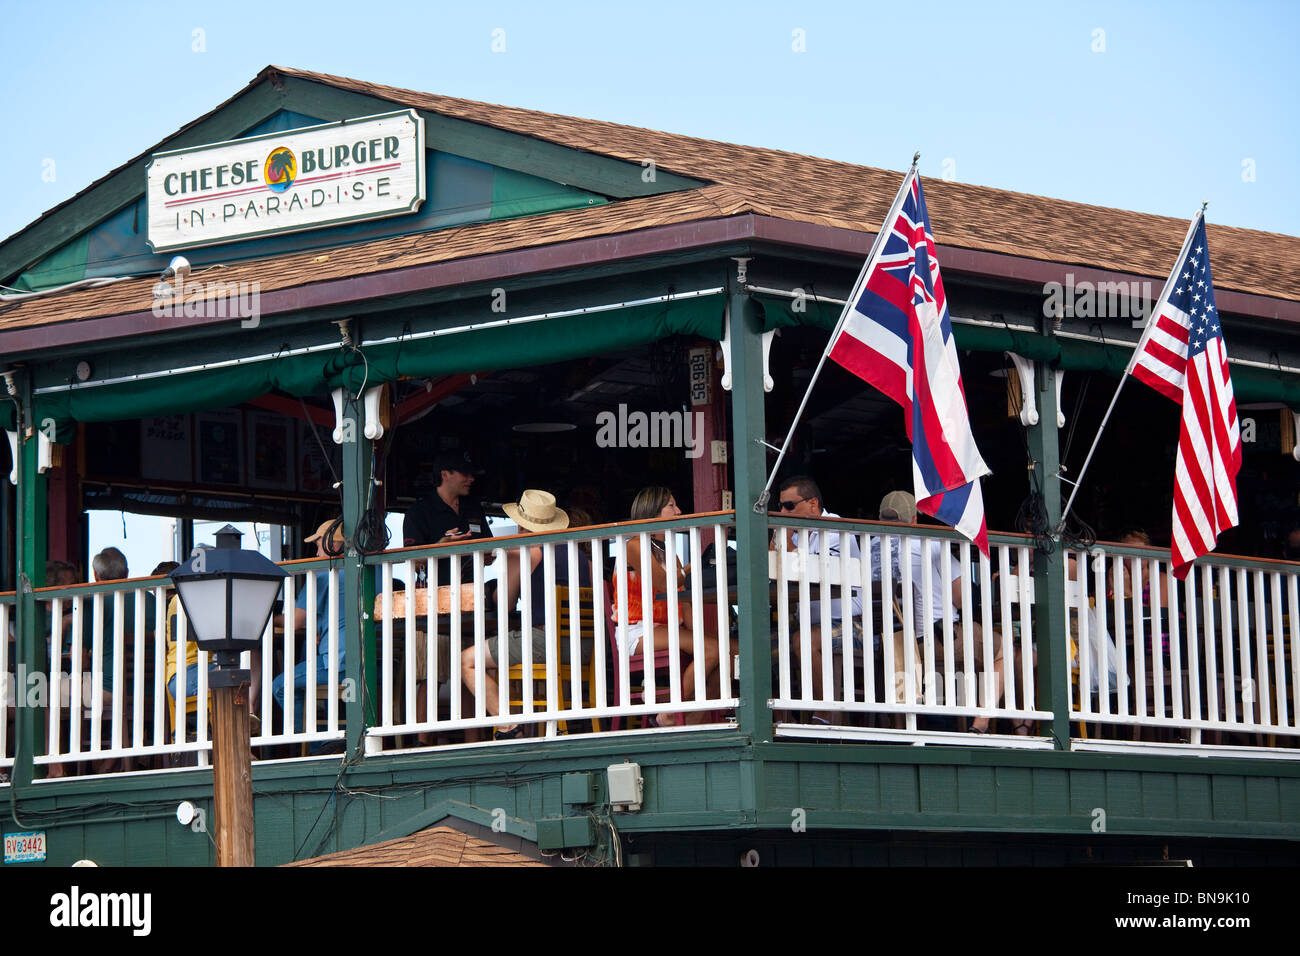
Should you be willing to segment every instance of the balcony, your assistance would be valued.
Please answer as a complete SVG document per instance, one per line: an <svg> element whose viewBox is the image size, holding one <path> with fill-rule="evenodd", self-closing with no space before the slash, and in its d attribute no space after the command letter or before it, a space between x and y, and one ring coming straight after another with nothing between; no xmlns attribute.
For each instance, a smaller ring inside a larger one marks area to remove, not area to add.
<svg viewBox="0 0 1300 956"><path fill-rule="evenodd" d="M1293 564L1224 558L1200 562L1183 583L1170 578L1164 552L1107 545L1065 552L1063 595L1047 602L1029 538L994 534L990 558L946 530L843 520L774 520L766 560L769 609L739 605L734 515L721 513L376 554L362 559L375 597L362 596L360 628L346 617L344 559L287 562L283 607L302 607L302 621L273 616L259 655L244 655L253 672L254 754L264 762L300 760L343 747L348 720L360 721L363 759L398 753L479 752L541 743L558 749L579 738L642 738L719 731L813 744L862 742L1025 750L1097 751L1297 759L1300 626L1295 613L1300 568ZM0 769L9 770L16 754L15 706L38 712L41 748L33 760L38 777L176 770L209 762L207 655L198 652L194 689L178 693L177 663L189 659L188 623L163 578L37 590L33 596L48 670L19 661L14 640L15 595L0 596L6 722L0 729ZM746 727L740 676L749 657L772 660L767 727ZM647 554L661 541L664 567L687 566L681 586L657 592L650 577L628 579L629 549ZM1052 695L1039 616L1058 614L1056 659L1068 662L1066 695ZM491 661L507 660L521 621L534 621L538 638L518 642L517 662L488 694ZM345 650L351 630L365 637L366 680L359 680ZM533 583L511 607L502 581L511 565ZM559 569L590 562L590 586L565 588ZM648 628L634 616L657 604L662 623ZM714 648L720 665L701 679L691 662L710 660ZM518 726L514 739L493 739L492 728ZM645 634L634 650L626 635Z"/></svg>

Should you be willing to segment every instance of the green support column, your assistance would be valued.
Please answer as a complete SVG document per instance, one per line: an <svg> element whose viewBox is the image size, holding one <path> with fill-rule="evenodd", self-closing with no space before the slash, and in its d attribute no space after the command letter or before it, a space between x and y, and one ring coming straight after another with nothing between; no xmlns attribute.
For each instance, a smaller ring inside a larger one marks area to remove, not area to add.
<svg viewBox="0 0 1300 956"><path fill-rule="evenodd" d="M32 588L44 586L47 529L46 478L38 470L38 437L31 427L30 412L15 424L20 436L17 446L17 521L15 630L17 654L16 674L48 673L44 641L39 639L43 631ZM44 710L38 707L18 706L15 711L16 756L13 777L16 786L28 785L34 777L33 756L44 751ZM15 685L17 701L21 704L28 703L28 686ZM30 387L24 375L22 382L23 406L30 410ZM50 682L48 686L52 692L58 686Z"/></svg>
<svg viewBox="0 0 1300 956"><path fill-rule="evenodd" d="M1058 750L1069 750L1069 661L1064 598L1065 556L1058 538L1050 555L1037 550L1034 557L1035 629L1039 707L1054 712L1051 733ZM1058 406L1055 385L1055 369L1040 361L1034 363L1039 422L1028 429L1029 454L1034 458L1034 474L1043 499L1046 525L1055 530L1060 520L1062 501L1059 473L1059 438L1057 420Z"/></svg>
<svg viewBox="0 0 1300 956"><path fill-rule="evenodd" d="M741 290L733 275L729 306L734 479L738 554L737 573L738 579L740 678L737 716L741 730L755 741L772 741L772 715L767 703L772 694L770 644L770 600L767 569L768 519L766 508L757 514L753 507L766 482L767 459L764 447L757 442L765 437L764 397L760 318L752 298Z"/></svg>
<svg viewBox="0 0 1300 956"><path fill-rule="evenodd" d="M345 702L348 752L355 753L361 746L365 728L377 720L377 669L372 614L374 595L373 570L362 563L361 557L352 544L372 490L372 442L364 436L363 402L345 391L342 456L343 506L344 533L349 544L343 566L345 613L348 624L346 650L347 676L355 681L356 692Z"/></svg>

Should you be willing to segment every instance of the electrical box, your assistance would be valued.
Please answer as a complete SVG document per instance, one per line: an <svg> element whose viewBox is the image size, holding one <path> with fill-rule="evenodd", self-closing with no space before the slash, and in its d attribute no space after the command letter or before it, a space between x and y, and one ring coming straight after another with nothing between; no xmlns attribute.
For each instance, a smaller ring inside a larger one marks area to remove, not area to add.
<svg viewBox="0 0 1300 956"><path fill-rule="evenodd" d="M562 787L562 800L563 804L578 805L593 804L596 799L594 774L587 772L577 772L563 775L561 779Z"/></svg>
<svg viewBox="0 0 1300 956"><path fill-rule="evenodd" d="M539 819L536 824L537 842L539 849L548 850L558 849L564 847L563 819Z"/></svg>
<svg viewBox="0 0 1300 956"><path fill-rule="evenodd" d="M539 849L552 850L570 847L590 847L596 840L590 817L585 815L559 818L539 819L537 823L537 844Z"/></svg>
<svg viewBox="0 0 1300 956"><path fill-rule="evenodd" d="M639 811L643 801L643 780L640 765L629 762L612 765L607 768L609 802L613 810L632 811Z"/></svg>
<svg viewBox="0 0 1300 956"><path fill-rule="evenodd" d="M711 464L726 464L728 461L728 449L726 440L713 440L711 443Z"/></svg>

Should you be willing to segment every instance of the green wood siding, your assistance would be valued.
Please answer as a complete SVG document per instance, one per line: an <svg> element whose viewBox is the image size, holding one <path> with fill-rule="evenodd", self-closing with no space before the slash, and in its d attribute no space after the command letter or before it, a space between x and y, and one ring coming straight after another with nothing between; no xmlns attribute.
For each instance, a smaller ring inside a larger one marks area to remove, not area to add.
<svg viewBox="0 0 1300 956"><path fill-rule="evenodd" d="M1179 758L1165 758L1163 767L1143 769L1125 757L1062 753L991 753L958 748L864 747L807 743L755 746L742 736L718 732L695 736L555 741L495 752L370 757L339 781L336 758L254 766L255 822L259 866L375 843L427 827L449 814L485 826L502 810L511 834L535 840L537 821L604 812L606 766L629 759L641 764L646 785L643 811L612 815L631 855L644 862L734 864L740 844L771 846L763 861L789 865L1025 865L1082 861L1084 848L1127 847L1115 859L1156 859L1170 840L1192 840L1230 856L1300 853L1300 770L1267 762L1197 760L1191 769ZM3 830L46 829L51 866L89 857L102 864L211 865L209 836L178 824L173 813L179 800L191 800L211 817L211 771L195 769L168 774L48 783L18 792L19 827L7 817ZM592 773L596 805L567 804L561 777L575 771ZM761 763L764 786L757 804L746 797L753 763ZM1105 831L1095 829L1097 809L1105 810ZM694 840L676 841L673 833L696 833Z"/></svg>

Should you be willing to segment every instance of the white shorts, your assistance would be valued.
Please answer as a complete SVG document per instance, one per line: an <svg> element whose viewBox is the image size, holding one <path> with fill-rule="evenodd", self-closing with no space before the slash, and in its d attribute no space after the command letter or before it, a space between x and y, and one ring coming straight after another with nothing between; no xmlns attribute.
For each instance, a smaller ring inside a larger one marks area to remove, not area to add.
<svg viewBox="0 0 1300 956"><path fill-rule="evenodd" d="M643 638L645 630L643 622L638 621L629 625L626 630L620 633L621 640L620 643L627 646L627 652L629 656L636 654L641 640Z"/></svg>

